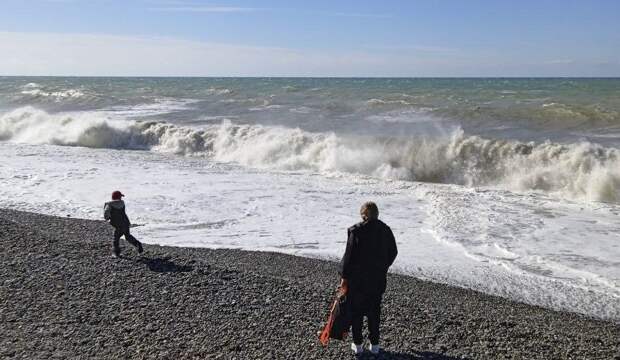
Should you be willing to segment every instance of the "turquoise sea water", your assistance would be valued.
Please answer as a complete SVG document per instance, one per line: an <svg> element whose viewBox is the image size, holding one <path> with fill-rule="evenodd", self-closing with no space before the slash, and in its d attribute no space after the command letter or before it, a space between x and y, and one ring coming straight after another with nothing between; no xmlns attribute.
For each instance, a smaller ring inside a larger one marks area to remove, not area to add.
<svg viewBox="0 0 620 360"><path fill-rule="evenodd" d="M590 140L614 143L609 138L620 133L620 79L498 79L333 79L311 78L0 78L0 106L6 110L24 106L34 106L50 112L101 109L117 106L157 104L163 100L194 100L192 107L167 116L165 120L175 123L210 121L209 117L230 117L246 123L264 123L303 127L310 130L323 131L400 132L407 128L404 124L425 120L455 124L472 133L492 133L497 136L542 139L546 138L577 139L586 137ZM367 120L380 117L384 119L380 126ZM399 129L390 131L390 125Z"/></svg>

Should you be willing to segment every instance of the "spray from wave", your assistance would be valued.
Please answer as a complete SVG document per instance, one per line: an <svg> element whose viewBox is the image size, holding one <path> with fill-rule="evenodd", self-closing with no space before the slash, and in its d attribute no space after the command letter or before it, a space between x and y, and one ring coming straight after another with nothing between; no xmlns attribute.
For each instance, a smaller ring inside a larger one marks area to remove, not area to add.
<svg viewBox="0 0 620 360"><path fill-rule="evenodd" d="M100 148L139 149L194 156L204 156L218 161L233 162L252 167L361 174L386 179L459 184L469 186L495 186L517 191L538 190L572 199L613 202L620 202L620 150L585 142L568 144L524 142L490 139L466 135L461 129L439 138L346 137L331 133L312 133L297 129L256 125L237 125L225 120L221 125L210 125L197 129L158 122L141 122L108 119L99 113L58 114L54 115L29 107L15 110L0 117L0 140L38 144L49 144Z"/></svg>

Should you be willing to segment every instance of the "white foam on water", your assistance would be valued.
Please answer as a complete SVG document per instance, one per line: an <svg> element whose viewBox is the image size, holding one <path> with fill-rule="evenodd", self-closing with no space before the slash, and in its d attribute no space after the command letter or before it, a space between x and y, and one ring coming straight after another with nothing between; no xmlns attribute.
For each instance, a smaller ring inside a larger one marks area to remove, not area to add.
<svg viewBox="0 0 620 360"><path fill-rule="evenodd" d="M50 144L101 148L144 149L181 155L201 156L214 160L267 169L316 171L323 173L338 172L371 176L383 179L447 183L471 186L488 186L515 191L539 191L567 199L612 202L620 202L620 150L586 142L563 144L548 142L539 143L492 139L468 135L458 129L436 137L364 137L346 136L328 132L308 132L300 129L258 125L238 125L227 121L214 125L205 125L201 128L180 126L164 122L139 122L121 119L99 112L90 112L51 114L26 106L0 116L0 140L36 144Z"/></svg>
<svg viewBox="0 0 620 360"><path fill-rule="evenodd" d="M34 98L49 98L55 101L59 102L66 99L77 99L83 97L87 95L82 91L77 89L61 89L47 90L37 83L31 82L23 86L20 94L28 96Z"/></svg>
<svg viewBox="0 0 620 360"><path fill-rule="evenodd" d="M21 92L21 94L34 96L37 97L39 96L44 97L52 97L58 100L65 98L79 98L85 96L85 94L79 90L75 89L71 89L60 91L55 91L47 92L40 89L33 89L31 90L25 90Z"/></svg>
<svg viewBox="0 0 620 360"><path fill-rule="evenodd" d="M344 251L347 227L358 221L358 208L363 201L374 200L379 204L382 218L394 229L400 253L393 271L478 290L538 305L588 314L608 319L620 319L620 251L617 242L620 232L617 220L620 208L615 204L575 203L539 194L517 194L502 190L468 188L463 186L387 180L338 172L333 176L307 169L282 171L244 167L204 157L182 157L166 153L0 142L0 194L6 207L64 216L101 219L103 205L112 190L119 189L125 193L130 218L139 226L134 229L136 236L147 243L183 246L275 251L302 256L338 259Z"/></svg>
<svg viewBox="0 0 620 360"><path fill-rule="evenodd" d="M24 89L35 88L40 88L41 86L42 85L32 82L30 82L23 86Z"/></svg>
<svg viewBox="0 0 620 360"><path fill-rule="evenodd" d="M145 117L170 113L176 111L185 110L199 100L192 99L158 98L160 99L154 99L155 102L136 105L120 105L98 110L91 113L91 117L100 117L105 116L112 117L116 119L127 119ZM80 116L80 113L76 113L76 116Z"/></svg>
<svg viewBox="0 0 620 360"><path fill-rule="evenodd" d="M220 95L218 96L225 95L230 95L234 94L234 91L230 89L226 88L215 88L213 87L206 90L209 95Z"/></svg>

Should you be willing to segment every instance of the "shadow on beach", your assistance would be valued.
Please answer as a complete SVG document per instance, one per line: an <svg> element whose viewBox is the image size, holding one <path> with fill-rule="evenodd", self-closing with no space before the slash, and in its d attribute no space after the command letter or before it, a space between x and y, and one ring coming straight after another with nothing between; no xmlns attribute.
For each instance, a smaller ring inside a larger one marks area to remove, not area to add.
<svg viewBox="0 0 620 360"><path fill-rule="evenodd" d="M366 359L389 360L457 360L462 358L454 357L432 352L424 351L416 351L413 353L404 353L388 351L384 351L377 355L373 355L367 352L355 358L363 360Z"/></svg>
<svg viewBox="0 0 620 360"><path fill-rule="evenodd" d="M193 266L183 265L178 265L176 264L168 258L142 258L137 261L146 265L148 269L154 272L166 273L170 273L189 272L193 270Z"/></svg>
<svg viewBox="0 0 620 360"><path fill-rule="evenodd" d="M463 359L438 353L423 351L416 351L414 355L398 354L394 354L395 358L409 359L424 360L452 360ZM401 356L410 356L409 358Z"/></svg>

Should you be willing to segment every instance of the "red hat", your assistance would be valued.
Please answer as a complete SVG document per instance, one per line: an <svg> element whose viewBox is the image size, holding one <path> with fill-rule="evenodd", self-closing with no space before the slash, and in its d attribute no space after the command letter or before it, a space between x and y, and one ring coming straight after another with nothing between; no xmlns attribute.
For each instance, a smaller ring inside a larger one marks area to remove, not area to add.
<svg viewBox="0 0 620 360"><path fill-rule="evenodd" d="M125 195L120 192L120 191L117 190L112 193L112 200L119 200Z"/></svg>

